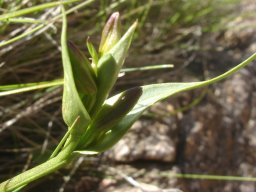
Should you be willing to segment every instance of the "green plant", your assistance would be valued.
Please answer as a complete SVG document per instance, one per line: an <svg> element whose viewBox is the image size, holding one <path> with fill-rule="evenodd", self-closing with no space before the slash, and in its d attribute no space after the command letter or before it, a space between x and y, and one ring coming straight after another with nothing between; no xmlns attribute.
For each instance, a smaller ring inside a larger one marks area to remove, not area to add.
<svg viewBox="0 0 256 192"><path fill-rule="evenodd" d="M147 108L157 102L180 92L198 88L212 84L229 76L248 64L256 58L256 54L254 54L243 62L225 73L209 80L199 82L177 83L166 83L149 85L131 88L114 96L109 98L109 94L116 81L130 46L137 22L132 25L122 37L120 32L119 13L113 13L104 28L98 53L90 41L87 42L87 46L92 59L90 63L81 50L72 43L67 43L67 24L65 11L63 7L63 24L61 41L64 72L63 113L63 119L69 128L61 141L47 161L0 184L0 191L15 191L30 183L59 169L74 159L80 154L95 154L106 151L119 141L131 126L141 115ZM12 86L6 86L6 90L11 90ZM61 83L61 81L50 85L51 86Z"/></svg>

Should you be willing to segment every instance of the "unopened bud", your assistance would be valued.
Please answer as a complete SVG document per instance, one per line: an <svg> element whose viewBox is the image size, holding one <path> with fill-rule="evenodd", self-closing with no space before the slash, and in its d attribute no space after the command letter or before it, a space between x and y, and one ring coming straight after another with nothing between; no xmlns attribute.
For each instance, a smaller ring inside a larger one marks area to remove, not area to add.
<svg viewBox="0 0 256 192"><path fill-rule="evenodd" d="M121 26L119 12L116 12L112 14L105 25L103 30L102 33L101 40L99 48L100 57L101 56L106 53L118 42L121 37Z"/></svg>

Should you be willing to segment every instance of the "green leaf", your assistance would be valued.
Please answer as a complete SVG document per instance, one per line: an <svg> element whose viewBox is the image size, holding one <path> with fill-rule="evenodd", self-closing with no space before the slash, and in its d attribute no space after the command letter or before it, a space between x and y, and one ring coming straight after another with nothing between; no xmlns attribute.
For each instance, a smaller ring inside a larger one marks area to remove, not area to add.
<svg viewBox="0 0 256 192"><path fill-rule="evenodd" d="M90 150L102 152L108 149L118 142L127 131L132 125L141 115L146 109L155 103L173 95L186 91L207 86L223 79L231 75L248 64L256 58L256 53L235 67L224 73L214 78L204 81L199 82L177 83L170 83L154 84L150 85L142 86L142 94L137 103L129 113L116 125L112 127L110 131L105 134L102 140L99 140L97 145L92 145L87 147L86 150ZM115 96L109 99L108 99L106 103L110 100L113 102L118 99L118 96Z"/></svg>
<svg viewBox="0 0 256 192"><path fill-rule="evenodd" d="M142 89L139 87L135 87L135 88L127 90L120 95L118 95L118 99L114 98L113 101L109 100L106 103L100 110L99 112L93 120L90 126L99 130L105 130L105 131L110 127L117 122L129 112L134 106L136 104L142 93ZM112 102L115 101L114 103Z"/></svg>
<svg viewBox="0 0 256 192"><path fill-rule="evenodd" d="M122 119L134 106L136 104L142 93L142 91L140 87L135 87L137 88L130 89L120 94L113 98L108 100L102 107L95 117L93 119L89 127L84 135L80 141L80 144L79 149L83 149L89 144L93 142L93 143L97 145L98 141L101 137L103 135L108 131Z"/></svg>
<svg viewBox="0 0 256 192"><path fill-rule="evenodd" d="M140 67L126 68L120 70L120 72L125 72L123 73L131 72L146 71L150 70L154 70L165 69L172 68L175 66L172 64L161 64L157 65L143 66Z"/></svg>
<svg viewBox="0 0 256 192"><path fill-rule="evenodd" d="M92 95L96 93L97 89L96 83L95 81L96 77L89 61L84 54L74 43L70 42L69 41L68 46L69 52L70 62L72 66L73 74L76 86L79 93L82 93L88 95Z"/></svg>
<svg viewBox="0 0 256 192"><path fill-rule="evenodd" d="M115 75L116 77L118 73L116 66L116 62L112 55L110 54L105 54L99 61L98 65L102 67L99 67L98 70L98 74L97 81L98 89L96 102L92 110L92 115L94 116L98 111L100 107L101 107L105 100L107 98L110 91L114 85L116 81Z"/></svg>
<svg viewBox="0 0 256 192"><path fill-rule="evenodd" d="M87 47L92 59L92 61L96 68L97 62L98 64L99 57L97 52L95 48L91 42L90 42L89 38L88 38L86 43Z"/></svg>
<svg viewBox="0 0 256 192"><path fill-rule="evenodd" d="M123 64L129 48L133 37L133 35L137 26L137 20L127 31L122 37L115 45L116 46L112 47L108 53L110 53L112 55L116 62L117 66L116 65L118 73L119 72Z"/></svg>
<svg viewBox="0 0 256 192"><path fill-rule="evenodd" d="M77 122L75 126L70 133L72 136L76 135L79 139L82 133L83 134L89 123L91 119L86 109L83 104L82 99L80 96L78 89L76 85L74 74L75 74L73 70L68 48L67 43L67 22L65 12L63 7L63 22L61 40L62 55L62 59L64 71L64 86L62 104L62 112L63 118L66 124L70 127L72 126L72 125L78 117L80 117L79 122Z"/></svg>
<svg viewBox="0 0 256 192"><path fill-rule="evenodd" d="M131 43L133 35L137 25L136 21L127 31L117 43L108 52L101 57L98 63L97 80L98 90L96 103L92 110L92 114L95 115L105 100L108 96L116 81L121 68Z"/></svg>
<svg viewBox="0 0 256 192"><path fill-rule="evenodd" d="M84 105L88 112L90 111L95 102L96 98L97 86L95 81L96 77L91 65L89 61L81 50L73 43L69 42L68 44L69 52L70 62L72 66L73 75L77 91Z"/></svg>

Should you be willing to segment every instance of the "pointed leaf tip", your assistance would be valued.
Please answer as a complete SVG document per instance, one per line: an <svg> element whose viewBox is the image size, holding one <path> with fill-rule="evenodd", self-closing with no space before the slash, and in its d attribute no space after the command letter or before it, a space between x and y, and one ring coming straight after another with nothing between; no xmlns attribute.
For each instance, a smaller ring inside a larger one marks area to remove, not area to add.
<svg viewBox="0 0 256 192"><path fill-rule="evenodd" d="M96 67L98 63L99 57L97 52L90 40L90 39L89 35L86 42L86 45L92 59L92 67L94 68L96 75L97 73L97 67Z"/></svg>

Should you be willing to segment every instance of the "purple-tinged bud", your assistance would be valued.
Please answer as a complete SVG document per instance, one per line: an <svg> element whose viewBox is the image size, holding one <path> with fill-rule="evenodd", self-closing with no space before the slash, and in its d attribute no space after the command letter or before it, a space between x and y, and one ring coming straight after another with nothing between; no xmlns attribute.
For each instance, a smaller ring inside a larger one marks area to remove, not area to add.
<svg viewBox="0 0 256 192"><path fill-rule="evenodd" d="M102 33L101 40L99 48L100 57L101 56L106 53L120 40L121 36L121 25L119 12L116 12L112 14L105 25L103 30Z"/></svg>

